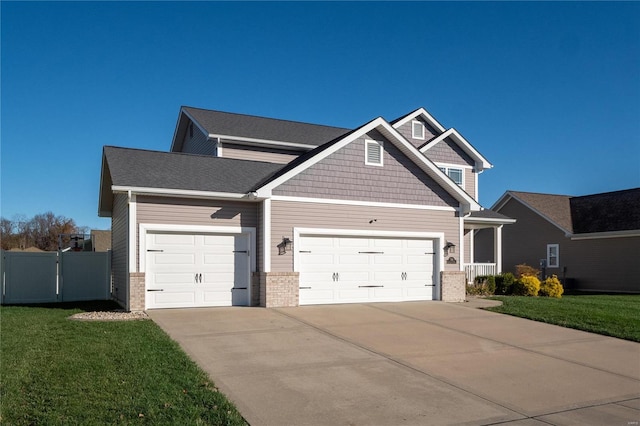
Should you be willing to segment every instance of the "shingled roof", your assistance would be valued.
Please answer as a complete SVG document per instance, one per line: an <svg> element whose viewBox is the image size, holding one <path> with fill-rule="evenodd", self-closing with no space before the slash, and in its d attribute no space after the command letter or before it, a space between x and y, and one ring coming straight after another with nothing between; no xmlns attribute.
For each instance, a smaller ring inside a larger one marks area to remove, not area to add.
<svg viewBox="0 0 640 426"><path fill-rule="evenodd" d="M635 230L640 230L640 188L571 198L570 203L574 234Z"/></svg>
<svg viewBox="0 0 640 426"><path fill-rule="evenodd" d="M153 151L105 146L104 152L113 185L120 186L173 189L233 193L246 193L252 190L255 185L284 166L272 163L215 157L211 156Z"/></svg>
<svg viewBox="0 0 640 426"><path fill-rule="evenodd" d="M350 131L349 129L278 119L194 108L185 106L182 109L210 134L217 135L223 135L246 138L295 143L317 146L332 140Z"/></svg>
<svg viewBox="0 0 640 426"><path fill-rule="evenodd" d="M567 233L576 235L580 234L634 230L640 230L640 188L582 196L575 196L509 191L505 194L510 196L529 206L548 220L565 230Z"/></svg>

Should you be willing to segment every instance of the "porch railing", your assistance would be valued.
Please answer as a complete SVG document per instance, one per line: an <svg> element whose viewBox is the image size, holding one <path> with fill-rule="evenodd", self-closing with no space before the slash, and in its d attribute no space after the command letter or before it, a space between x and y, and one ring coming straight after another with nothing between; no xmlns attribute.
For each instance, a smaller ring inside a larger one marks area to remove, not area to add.
<svg viewBox="0 0 640 426"><path fill-rule="evenodd" d="M468 263L464 264L464 268L466 279L468 284L472 284L477 276L490 275L495 275L497 271L495 263Z"/></svg>

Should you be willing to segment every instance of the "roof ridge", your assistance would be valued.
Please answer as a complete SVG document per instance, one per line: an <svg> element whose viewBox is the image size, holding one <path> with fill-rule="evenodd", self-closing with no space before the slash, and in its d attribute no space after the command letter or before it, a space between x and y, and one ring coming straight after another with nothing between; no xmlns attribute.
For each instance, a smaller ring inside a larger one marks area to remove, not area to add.
<svg viewBox="0 0 640 426"><path fill-rule="evenodd" d="M198 110L208 112L212 112L231 115L249 117L270 120L290 123L299 124L329 128L344 130L348 131L353 129L344 127L334 126L315 123L278 118L268 117L258 115L250 114L246 114L226 111L207 109L203 108L193 107L184 105L180 108L186 108Z"/></svg>

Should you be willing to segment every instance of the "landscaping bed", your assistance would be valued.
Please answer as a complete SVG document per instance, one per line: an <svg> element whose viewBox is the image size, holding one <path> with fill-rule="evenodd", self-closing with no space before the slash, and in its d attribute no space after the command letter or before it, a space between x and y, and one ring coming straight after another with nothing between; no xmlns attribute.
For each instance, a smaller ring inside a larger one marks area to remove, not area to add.
<svg viewBox="0 0 640 426"><path fill-rule="evenodd" d="M111 317L109 321L72 321L68 317L83 312L111 312L115 306L84 304L64 304L36 307L9 306L0 308L0 424L176 424L239 425L246 424L233 405L220 393L209 379L155 323L149 320L115 321L114 315L100 314L87 315L95 317L102 315Z"/></svg>

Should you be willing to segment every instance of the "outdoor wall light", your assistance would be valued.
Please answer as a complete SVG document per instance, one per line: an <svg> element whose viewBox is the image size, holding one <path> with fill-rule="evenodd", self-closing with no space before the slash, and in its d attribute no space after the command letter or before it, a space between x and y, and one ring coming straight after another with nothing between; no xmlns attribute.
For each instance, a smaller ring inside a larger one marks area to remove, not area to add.
<svg viewBox="0 0 640 426"><path fill-rule="evenodd" d="M286 253L288 251L286 250L291 250L292 242L288 237L283 237L282 242L281 242L277 245L278 251L278 255L282 255Z"/></svg>
<svg viewBox="0 0 640 426"><path fill-rule="evenodd" d="M444 249L445 253L447 254L451 253L455 253L455 244L451 243L452 242L447 242L443 249Z"/></svg>

